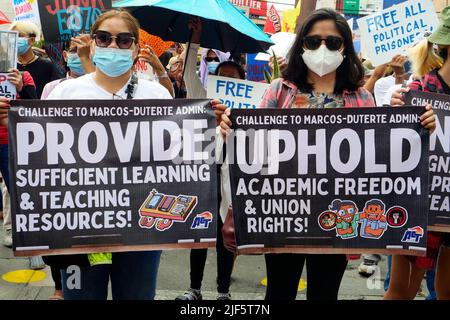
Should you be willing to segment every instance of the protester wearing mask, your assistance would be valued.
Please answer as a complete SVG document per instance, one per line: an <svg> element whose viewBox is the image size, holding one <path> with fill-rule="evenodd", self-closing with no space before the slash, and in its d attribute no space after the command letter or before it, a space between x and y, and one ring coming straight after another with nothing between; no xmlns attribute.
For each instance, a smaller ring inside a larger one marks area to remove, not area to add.
<svg viewBox="0 0 450 320"><path fill-rule="evenodd" d="M4 233L3 245L9 248L12 248L12 224L10 207L9 186L9 158L7 118L7 113L10 106L10 102L11 100L4 97L0 97L0 171L6 188L3 191L3 204L4 212L3 223ZM16 99L37 99L36 89L34 81L30 74L27 72L20 72L16 69L9 70L8 81L16 87L17 95Z"/></svg>
<svg viewBox="0 0 450 320"><path fill-rule="evenodd" d="M13 23L10 28L12 30L19 31L18 50L18 69L21 71L28 71L34 79L36 86L37 97L40 99L44 86L48 83L61 77L60 76L56 68L50 60L40 57L34 53L32 47L39 33L38 27L33 23L29 21L19 21Z"/></svg>
<svg viewBox="0 0 450 320"><path fill-rule="evenodd" d="M425 257L415 257L400 255L393 255L389 286L384 298L388 300L411 300L415 298L426 271L436 268L435 287L437 300L450 300L450 233L428 231L426 237L427 248ZM414 76L420 79L409 83L407 88L398 88L392 95L390 103L393 106L401 106L405 104L403 94L411 90L450 95L450 7L446 7L441 13L442 22L436 30L426 39L410 50L409 55L412 62Z"/></svg>
<svg viewBox="0 0 450 320"><path fill-rule="evenodd" d="M90 52L91 40L90 35L82 35L74 38L65 45L67 49L63 51L63 56L65 63L66 61L68 71L65 78L55 80L45 85L41 97L42 100L45 100L57 85L62 82L69 79L73 79L88 73L94 72L95 68L92 64L90 57Z"/></svg>
<svg viewBox="0 0 450 320"><path fill-rule="evenodd" d="M95 72L73 79L67 80L61 83L51 92L48 99L85 99L89 100L108 99L172 99L170 93L158 83L137 78L133 70L133 65L139 55L139 25L136 19L127 12L119 10L111 10L98 17L92 28L92 36L94 40L91 46L92 61L96 66ZM63 291L65 300L85 299L106 300L108 295L108 284L111 277L112 299L132 299L136 300L149 299L154 299L161 251L143 251L139 252L127 252L66 256L65 267L76 265L81 267L80 287L70 288L66 285L73 274L62 268Z"/></svg>
<svg viewBox="0 0 450 320"><path fill-rule="evenodd" d="M375 103L371 94L363 87L364 69L354 50L352 39L352 33L346 20L339 14L331 9L320 9L311 13L304 21L297 34L295 42L288 56L289 60L288 66L283 74L283 78L275 80L267 90L263 98L260 108L330 108L353 107L374 107ZM347 265L347 257L343 254L266 254L265 258L268 283L266 294L266 300L295 300L297 293L298 285L304 264L306 263L308 288L307 289L307 300L337 300L340 284ZM228 136L232 125L230 118L231 110L227 109L222 117L221 130L223 135ZM434 113L430 111L423 115L422 119L432 117ZM286 272L286 266L289 266L289 272Z"/></svg>
<svg viewBox="0 0 450 320"><path fill-rule="evenodd" d="M185 67L184 80L186 84L187 92L187 98L202 98L206 97L207 90L206 90L208 74L215 74L217 67L221 62L229 60L229 53L224 53L218 50L210 49L204 49L201 57L199 75L198 77L196 72L197 60L197 53L200 47L200 38L202 30L202 26L200 18L194 18L189 21L189 27L193 32L190 47L187 43L185 48L189 48L189 52L185 51L182 55L182 57L185 62ZM187 54L187 60L184 58Z"/></svg>

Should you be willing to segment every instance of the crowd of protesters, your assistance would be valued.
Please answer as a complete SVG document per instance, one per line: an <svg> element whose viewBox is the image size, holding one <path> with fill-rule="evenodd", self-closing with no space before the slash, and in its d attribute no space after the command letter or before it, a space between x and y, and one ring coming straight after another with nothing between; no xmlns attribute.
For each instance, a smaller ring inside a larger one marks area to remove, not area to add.
<svg viewBox="0 0 450 320"><path fill-rule="evenodd" d="M175 44L174 49L158 57L150 46L139 48L139 23L130 13L120 10L111 10L101 15L94 24L90 35L81 35L72 39L65 44L63 56L67 66L67 74L60 79L54 64L33 46L40 31L32 22L15 22L10 28L19 32L18 68L10 70L8 79L17 89L17 99L64 99L68 100L207 98L207 79L210 74L245 80L246 74L240 61L234 61L230 54L207 48L201 50L198 64L202 25L201 18L192 18L186 26L192 33L191 44ZM404 105L402 92L413 90L450 94L450 33L445 26L450 24L450 6L442 12L443 22L439 28L409 50L408 56L397 56L388 64L373 68L369 61L360 59L354 49L352 32L345 18L332 9L319 9L309 15L298 30L295 41L287 57L277 57L282 77L271 82L258 108L327 108L397 106ZM31 269L40 269L49 264L55 285L55 292L51 299L107 299L110 281L113 299L154 299L161 251L66 255L30 259ZM264 254L268 282L266 300L294 300L304 265L307 271L307 300L336 300L344 273L351 257L343 254ZM389 270L387 278L385 299L414 299L426 274L429 291L436 294L437 299L450 299L450 236L444 233L427 232L427 257L392 256L388 258ZM219 218L217 225L217 300L231 299L230 281L236 256L224 243L222 228L227 215L232 209L227 164L218 167L219 192L218 197ZM0 166L3 188L3 224L5 231L4 246L12 247L9 190L7 112L11 102L5 98L0 98ZM191 249L190 254L190 287L176 300L202 300L201 288L208 249ZM213 100L218 129L219 151L224 151L226 138L233 126L230 120L231 111L217 100ZM362 255L359 273L372 275L382 256ZM67 287L68 274L66 268L71 265L81 266L81 289ZM153 81L137 77L134 66L138 59L152 66L155 76ZM435 129L435 117L429 104L421 118L422 125L431 132ZM286 273L286 265L292 266Z"/></svg>

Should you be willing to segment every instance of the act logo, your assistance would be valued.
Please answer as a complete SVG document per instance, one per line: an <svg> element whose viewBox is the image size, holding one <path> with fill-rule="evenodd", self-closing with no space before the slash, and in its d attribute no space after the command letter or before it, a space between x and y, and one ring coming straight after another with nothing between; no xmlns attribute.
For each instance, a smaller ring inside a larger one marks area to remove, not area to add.
<svg viewBox="0 0 450 320"><path fill-rule="evenodd" d="M401 241L403 242L410 243L419 243L421 239L424 235L424 231L422 227L418 226L412 228L410 228L406 230Z"/></svg>
<svg viewBox="0 0 450 320"><path fill-rule="evenodd" d="M195 217L191 226L191 229L208 229L209 227L210 222L213 220L213 216L212 213L208 212L204 212L204 213L199 214Z"/></svg>

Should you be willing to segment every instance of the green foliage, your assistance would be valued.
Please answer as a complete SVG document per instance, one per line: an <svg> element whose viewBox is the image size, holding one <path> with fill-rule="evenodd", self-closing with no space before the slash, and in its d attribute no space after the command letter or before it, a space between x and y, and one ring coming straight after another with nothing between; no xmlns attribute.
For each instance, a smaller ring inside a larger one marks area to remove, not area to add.
<svg viewBox="0 0 450 320"><path fill-rule="evenodd" d="M279 78L280 76L280 67L276 56L273 50L272 49L273 68L273 73L271 74L268 70L264 70L264 75L265 81L269 84L274 80Z"/></svg>

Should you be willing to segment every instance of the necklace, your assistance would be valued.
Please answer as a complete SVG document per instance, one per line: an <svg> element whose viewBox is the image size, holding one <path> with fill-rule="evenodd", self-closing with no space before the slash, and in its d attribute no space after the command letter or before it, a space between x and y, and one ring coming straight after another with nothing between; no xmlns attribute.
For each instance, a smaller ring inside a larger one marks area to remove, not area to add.
<svg viewBox="0 0 450 320"><path fill-rule="evenodd" d="M25 66L35 61L36 59L37 61L38 56L33 54L33 57L31 59L24 63L21 63L19 60L19 63L23 66Z"/></svg>

